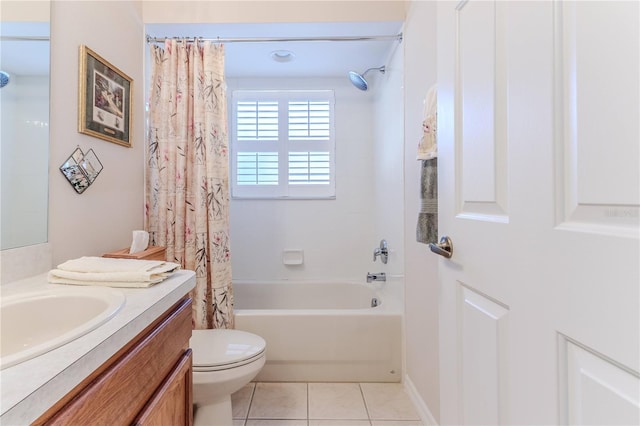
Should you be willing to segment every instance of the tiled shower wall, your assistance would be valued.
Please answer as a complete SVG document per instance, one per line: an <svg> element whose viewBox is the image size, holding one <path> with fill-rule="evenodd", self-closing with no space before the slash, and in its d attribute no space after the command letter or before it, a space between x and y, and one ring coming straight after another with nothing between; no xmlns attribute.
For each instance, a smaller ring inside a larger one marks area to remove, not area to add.
<svg viewBox="0 0 640 426"><path fill-rule="evenodd" d="M375 139L374 130L373 91L363 92L354 88L346 78L306 79L228 80L229 90L270 88L329 89L335 90L336 158L336 200L231 200L231 223L233 275L237 280L274 280L291 279L314 280L356 280L364 282L367 271L373 269L372 252L381 237L374 229L378 207L375 203L375 175L379 173L374 162ZM284 266L281 253L286 249L300 249L304 251L304 264L299 266Z"/></svg>

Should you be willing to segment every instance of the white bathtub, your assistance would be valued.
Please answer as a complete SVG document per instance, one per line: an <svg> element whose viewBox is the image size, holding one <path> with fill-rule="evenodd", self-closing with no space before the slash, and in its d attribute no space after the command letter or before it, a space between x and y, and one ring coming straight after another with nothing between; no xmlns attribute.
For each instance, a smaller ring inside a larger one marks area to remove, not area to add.
<svg viewBox="0 0 640 426"><path fill-rule="evenodd" d="M267 343L267 363L255 380L263 381L398 382L401 378L401 312L390 303L386 305L384 297L371 286L353 283L303 282L233 282L236 328L263 336ZM381 304L376 307L370 307L373 297Z"/></svg>

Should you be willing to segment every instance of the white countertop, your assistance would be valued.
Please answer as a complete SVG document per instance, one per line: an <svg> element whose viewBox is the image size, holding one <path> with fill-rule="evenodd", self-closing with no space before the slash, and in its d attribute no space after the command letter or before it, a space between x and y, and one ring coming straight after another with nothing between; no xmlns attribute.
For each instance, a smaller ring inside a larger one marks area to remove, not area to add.
<svg viewBox="0 0 640 426"><path fill-rule="evenodd" d="M0 423L4 426L30 424L71 390L191 290L195 285L195 275L193 271L179 270L166 280L152 287L137 289L120 289L126 296L125 304L118 313L104 324L85 335L58 348L27 361L0 371ZM69 286L49 284L46 279L48 275L44 274L0 286L0 296L8 296L21 293L53 288L69 288Z"/></svg>

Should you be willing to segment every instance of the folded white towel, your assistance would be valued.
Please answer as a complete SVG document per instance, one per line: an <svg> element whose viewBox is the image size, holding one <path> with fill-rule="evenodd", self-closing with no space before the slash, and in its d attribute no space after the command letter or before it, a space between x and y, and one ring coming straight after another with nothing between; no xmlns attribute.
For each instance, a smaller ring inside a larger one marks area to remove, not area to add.
<svg viewBox="0 0 640 426"><path fill-rule="evenodd" d="M95 285L115 287L147 287L159 283L168 277L171 273L180 268L180 264L169 262L145 260L111 258L93 257L82 257L82 258L70 260L61 264L55 269L49 271L48 278L49 283L62 284L85 285Z"/></svg>
<svg viewBox="0 0 640 426"><path fill-rule="evenodd" d="M150 287L159 283L165 279L166 277L161 278L156 281L136 282L128 281L116 281L112 282L108 281L90 281L85 279L77 280L63 278L53 275L49 275L48 281L53 284L77 285L86 286L98 286L120 288L143 288Z"/></svg>
<svg viewBox="0 0 640 426"><path fill-rule="evenodd" d="M95 257L85 257L69 260L57 266L57 269L78 272L120 272L147 271L166 262L159 260L145 260L117 258Z"/></svg>

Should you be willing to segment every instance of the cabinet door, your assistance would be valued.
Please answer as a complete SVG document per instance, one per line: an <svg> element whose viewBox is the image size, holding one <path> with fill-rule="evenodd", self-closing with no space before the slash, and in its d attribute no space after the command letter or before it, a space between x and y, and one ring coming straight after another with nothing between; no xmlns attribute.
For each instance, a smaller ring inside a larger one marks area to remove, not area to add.
<svg viewBox="0 0 640 426"><path fill-rule="evenodd" d="M175 307L171 309L155 327L144 332L123 355L112 361L108 361L94 380L87 384L83 384L62 401L60 406L55 406L33 425L91 425L95 424L106 425L118 425L131 424L141 411L154 396L175 369L176 362L188 355L186 351L191 333L191 299L185 299Z"/></svg>
<svg viewBox="0 0 640 426"><path fill-rule="evenodd" d="M160 426L168 425L177 426L191 426L193 422L192 397L192 352L190 348L179 361L158 390L140 414L134 425L147 426L157 425Z"/></svg>

